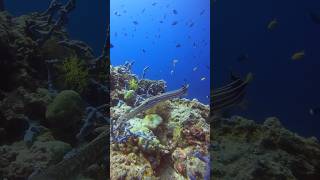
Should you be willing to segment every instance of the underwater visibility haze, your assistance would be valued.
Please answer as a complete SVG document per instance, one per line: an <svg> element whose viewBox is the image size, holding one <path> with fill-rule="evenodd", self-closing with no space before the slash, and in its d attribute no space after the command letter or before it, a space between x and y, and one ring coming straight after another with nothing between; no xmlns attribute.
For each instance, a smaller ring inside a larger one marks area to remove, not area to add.
<svg viewBox="0 0 320 180"><path fill-rule="evenodd" d="M245 102L246 109L233 112L229 114L240 114L250 119L261 122L267 117L274 116L280 119L281 123L287 128L304 136L313 136L320 137L319 125L320 87L319 81L320 73L320 54L319 47L320 35L319 37L320 24L319 19L320 15L320 2L315 0L307 1L301 1L297 0L289 1L279 1L275 0L267 1L255 1L251 0L243 1L233 1L224 0L215 2L213 12L214 42L214 77L215 87L220 86L228 81L231 72L237 75L242 76L252 71L254 79L248 89Z"/></svg>
<svg viewBox="0 0 320 180"><path fill-rule="evenodd" d="M55 179L206 179L320 179L320 150L318 125L320 115L319 82L319 52L320 5L318 1L277 1L181 0L111 0L110 20L108 17L108 2L103 0L92 1L80 0L24 1L4 0L4 8L0 10L0 179L28 179L32 180ZM214 89L210 94L210 66L214 68ZM210 51L213 47L214 66L210 62ZM214 41L210 35L210 24L214 36Z"/></svg>
<svg viewBox="0 0 320 180"><path fill-rule="evenodd" d="M79 39L88 43L96 55L99 55L102 51L105 40L103 37L105 37L107 29L107 20L108 16L106 13L107 1L103 0L91 1L81 0L77 0L77 6L75 10L70 13L68 22L67 27L69 34L72 38ZM50 3L50 0L46 0L42 1L32 0L25 2L18 0L4 0L5 8L11 14L15 16L19 16L28 13L38 11L36 12L40 12L47 8ZM57 2L63 3L67 2L67 0L62 0Z"/></svg>
<svg viewBox="0 0 320 180"><path fill-rule="evenodd" d="M208 149L210 141L210 126L206 120L209 116L210 68L210 1L186 0L155 1L145 0L111 0L110 5L111 9L110 20L110 56L111 64L110 71L111 105L110 112L112 123L110 158L110 179L117 179L150 179L210 179L210 157Z"/></svg>
<svg viewBox="0 0 320 180"><path fill-rule="evenodd" d="M209 104L210 78L210 0L199 1L195 0L181 0L159 1L137 0L138 1L122 0L110 0L111 9L110 20L111 51L110 49L111 65L118 65L123 64L127 61L135 61L132 67L133 73L142 76L144 68L148 67L145 78L150 79L164 79L167 83L167 90L171 90L179 88L186 83L190 85L186 98L195 98L204 103Z"/></svg>

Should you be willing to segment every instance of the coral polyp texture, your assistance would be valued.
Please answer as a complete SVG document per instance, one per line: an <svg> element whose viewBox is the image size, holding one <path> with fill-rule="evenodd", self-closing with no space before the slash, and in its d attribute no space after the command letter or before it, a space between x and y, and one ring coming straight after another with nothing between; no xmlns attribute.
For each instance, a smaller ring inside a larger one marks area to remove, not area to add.
<svg viewBox="0 0 320 180"><path fill-rule="evenodd" d="M140 111L136 115L125 120L121 130L124 135L120 136L114 135L111 142L110 169L111 179L205 179L209 168L209 162L202 161L195 153L202 157L209 157L208 149L210 140L210 128L206 120L209 114L209 106L201 103L195 99L193 100L182 98L188 87L184 87L178 90L166 92L166 84L164 80L158 80L139 79L136 75L131 73L131 67L124 65L121 66L111 67L111 98L113 106L111 108L111 118L116 126L121 117L129 117L125 115L136 111Z"/></svg>
<svg viewBox="0 0 320 180"><path fill-rule="evenodd" d="M75 0L69 0L65 5L53 0L48 10L41 12L35 12L15 17L4 11L0 11L0 77L1 81L0 92L0 179L78 179L82 178L102 179L106 177L104 153L108 144L107 137L100 149L101 154L95 149L98 158L94 159L91 155L79 169L79 164L69 161L80 156L83 160L84 154L92 154L82 150L82 145L96 148L97 141L92 141L100 134L94 130L98 128L103 129L109 124L107 116L106 105L108 89L107 63L103 62L107 60L104 52L96 59L90 47L83 42L71 39L64 26L67 22L68 13L75 8ZM59 170L49 168L53 166ZM72 173L70 169L76 169Z"/></svg>
<svg viewBox="0 0 320 180"><path fill-rule="evenodd" d="M245 179L249 180L260 179L269 179L273 180L284 179L300 180L304 179L312 180L319 179L320 175L320 145L318 140L314 137L304 138L284 128L278 119L274 117L267 118L262 124L258 124L252 120L247 119L239 116L234 116L230 118L218 118L214 120L215 129L211 135L213 138L211 155L214 160L212 162L212 177L215 179Z"/></svg>

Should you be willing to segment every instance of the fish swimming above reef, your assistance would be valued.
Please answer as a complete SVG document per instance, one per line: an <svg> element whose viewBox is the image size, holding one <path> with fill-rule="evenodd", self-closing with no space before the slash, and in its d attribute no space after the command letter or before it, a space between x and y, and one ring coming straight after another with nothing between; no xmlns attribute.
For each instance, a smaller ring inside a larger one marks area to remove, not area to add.
<svg viewBox="0 0 320 180"><path fill-rule="evenodd" d="M179 42L177 45L176 43L176 48L180 48L181 46L181 44Z"/></svg>
<svg viewBox="0 0 320 180"><path fill-rule="evenodd" d="M133 21L133 23L134 25L138 25L138 22L137 21Z"/></svg>
<svg viewBox="0 0 320 180"><path fill-rule="evenodd" d="M171 25L174 26L178 24L178 21L173 21Z"/></svg>
<svg viewBox="0 0 320 180"><path fill-rule="evenodd" d="M193 71L197 71L198 67L194 67L193 70Z"/></svg>
<svg viewBox="0 0 320 180"><path fill-rule="evenodd" d="M309 111L309 113L311 116L318 115L320 114L320 108L310 108Z"/></svg>
<svg viewBox="0 0 320 180"><path fill-rule="evenodd" d="M114 15L118 16L122 16L121 15L117 10L116 12L115 10Z"/></svg>
<svg viewBox="0 0 320 180"><path fill-rule="evenodd" d="M205 12L205 10L203 10L200 12L200 16L204 14Z"/></svg>
<svg viewBox="0 0 320 180"><path fill-rule="evenodd" d="M278 20L275 18L269 22L267 28L270 32L271 31L275 29L278 25Z"/></svg>
<svg viewBox="0 0 320 180"><path fill-rule="evenodd" d="M178 14L177 10L174 9L173 12L173 14L176 14L174 15Z"/></svg>
<svg viewBox="0 0 320 180"><path fill-rule="evenodd" d="M302 50L298 52L295 52L291 57L291 59L297 61L298 60L302 60L305 56L305 52L306 51Z"/></svg>
<svg viewBox="0 0 320 180"><path fill-rule="evenodd" d="M245 95L245 89L249 83L250 82L252 81L253 77L252 73L249 73L244 80L240 78L233 76L232 77L232 82L220 88L214 89L211 97L211 101L212 113L216 113L241 103Z"/></svg>
<svg viewBox="0 0 320 180"><path fill-rule="evenodd" d="M203 77L199 80L203 81L206 80L206 79L207 78Z"/></svg>
<svg viewBox="0 0 320 180"><path fill-rule="evenodd" d="M157 2L155 2L151 4L153 5L151 6L156 6L157 4Z"/></svg>
<svg viewBox="0 0 320 180"><path fill-rule="evenodd" d="M179 61L177 59L173 59L172 64L173 62L173 64L174 69L176 65Z"/></svg>
<svg viewBox="0 0 320 180"><path fill-rule="evenodd" d="M107 48L109 49L114 47L113 44L109 43L108 45L107 43Z"/></svg>

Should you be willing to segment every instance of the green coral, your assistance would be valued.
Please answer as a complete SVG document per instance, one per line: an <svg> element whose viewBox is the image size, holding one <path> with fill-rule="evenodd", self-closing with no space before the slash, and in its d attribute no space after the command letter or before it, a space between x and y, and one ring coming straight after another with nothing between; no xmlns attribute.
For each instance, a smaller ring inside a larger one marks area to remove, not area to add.
<svg viewBox="0 0 320 180"><path fill-rule="evenodd" d="M56 96L52 103L48 106L46 113L46 122L51 126L60 128L69 127L75 124L81 120L81 118L83 110L83 102L79 94L76 92L72 90L64 90Z"/></svg>
<svg viewBox="0 0 320 180"><path fill-rule="evenodd" d="M81 93L87 87L89 78L89 73L87 68L85 65L83 60L81 60L76 56L72 56L66 59L65 59L61 67L62 74L64 84L67 89L71 89Z"/></svg>
<svg viewBox="0 0 320 180"><path fill-rule="evenodd" d="M134 118L129 121L129 122L132 126L132 130L134 131L143 130L145 134L151 132L150 130L154 130L155 129L161 124L163 120L159 115L155 114L149 114L144 117L144 119Z"/></svg>
<svg viewBox="0 0 320 180"><path fill-rule="evenodd" d="M143 119L138 118L134 118L129 120L129 124L131 125L130 131L134 133L140 132L147 135L151 135L152 133L152 131L148 128L146 126L143 120Z"/></svg>
<svg viewBox="0 0 320 180"><path fill-rule="evenodd" d="M161 117L159 115L155 114L148 114L148 116L147 114L143 120L144 125L150 129L152 129L152 130L157 128L162 122L163 121Z"/></svg>
<svg viewBox="0 0 320 180"><path fill-rule="evenodd" d="M134 78L132 78L129 82L129 89L132 90L136 91L138 88L138 81Z"/></svg>
<svg viewBox="0 0 320 180"><path fill-rule="evenodd" d="M138 146L144 150L145 151L149 152L156 151L160 149L165 149L165 147L164 146L160 144L160 142L157 137L156 137L152 131L153 130L157 128L162 122L162 118L159 115L155 114L151 114L147 116L143 119L138 118L134 118L129 120L129 124L131 125L130 131L135 134L144 134L138 138Z"/></svg>
<svg viewBox="0 0 320 180"><path fill-rule="evenodd" d="M129 90L125 92L124 96L124 100L126 101L130 101L134 98L135 94L135 91L133 90Z"/></svg>

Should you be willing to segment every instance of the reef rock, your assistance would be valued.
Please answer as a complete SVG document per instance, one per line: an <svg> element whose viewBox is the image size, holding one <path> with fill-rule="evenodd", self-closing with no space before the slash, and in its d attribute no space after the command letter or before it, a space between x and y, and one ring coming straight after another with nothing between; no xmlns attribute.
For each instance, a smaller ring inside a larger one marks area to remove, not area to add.
<svg viewBox="0 0 320 180"><path fill-rule="evenodd" d="M74 125L81 120L82 114L84 110L84 108L82 100L80 95L76 92L72 90L64 90L56 96L52 103L48 106L46 113L46 121L50 126L55 127L63 127L65 128Z"/></svg>
<svg viewBox="0 0 320 180"><path fill-rule="evenodd" d="M249 180L258 179L268 179L272 180L285 179L299 180L297 179L313 180L320 179L320 145L316 138L304 138L284 128L277 118L267 118L263 124L258 124L253 121L240 117L236 116L229 119L221 118L215 119L213 123L215 128L212 132L213 141L212 144L212 151L211 155L213 160L212 169L214 179L245 179Z"/></svg>
<svg viewBox="0 0 320 180"><path fill-rule="evenodd" d="M50 134L46 133L38 137L34 144L29 148L24 141L20 141L15 143L11 145L5 145L0 147L0 173L2 177L12 179L25 178L32 174L35 171L40 170L49 166L55 164L61 160L66 152L67 152L71 149L70 145L61 141L55 140Z"/></svg>
<svg viewBox="0 0 320 180"><path fill-rule="evenodd" d="M40 88L35 91L29 91L22 87L20 87L10 93L6 93L6 95L0 103L0 117L1 115L0 127L3 127L3 132L4 132L3 136L7 143L9 143L13 140L16 140L20 138L28 127L28 119L36 121L40 121L45 119L45 115L46 109L49 103L52 102L52 98L49 94L48 90L44 89L45 88ZM2 145L2 140L0 142Z"/></svg>
<svg viewBox="0 0 320 180"><path fill-rule="evenodd" d="M110 164L112 164L110 170L110 179L123 179L127 180L134 179L159 179L154 176L154 174L151 165L147 159L141 154L132 153L128 154L124 154L118 151L111 151L110 158Z"/></svg>
<svg viewBox="0 0 320 180"><path fill-rule="evenodd" d="M209 114L209 106L203 104L196 100L180 99L176 98L170 100L164 101L157 104L144 112L139 113L136 117L127 120L128 125L125 129L124 136L115 139L111 145L111 179L201 179L208 178L208 173L210 168L209 161L205 162L198 157L209 157L208 147L210 139L210 128L206 120ZM115 81L113 86L111 86L111 99L114 100L111 109L111 118L116 121L119 117L125 115L138 105L140 101L165 92L166 82L161 80L157 81L153 80L140 79L136 80L136 76L131 73L127 66L121 66L111 68L111 77L115 77ZM129 102L124 92L135 91L135 103ZM141 170L142 164L153 173L145 173L146 170ZM139 163L134 159L140 157ZM202 156L195 156L198 152ZM135 81L139 87L131 88L136 86ZM131 169L127 166L131 163ZM122 157L127 155L126 160Z"/></svg>

